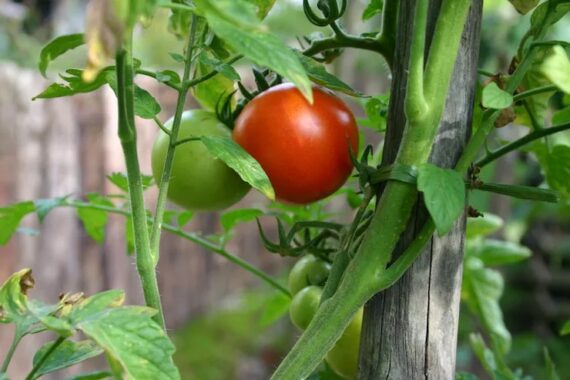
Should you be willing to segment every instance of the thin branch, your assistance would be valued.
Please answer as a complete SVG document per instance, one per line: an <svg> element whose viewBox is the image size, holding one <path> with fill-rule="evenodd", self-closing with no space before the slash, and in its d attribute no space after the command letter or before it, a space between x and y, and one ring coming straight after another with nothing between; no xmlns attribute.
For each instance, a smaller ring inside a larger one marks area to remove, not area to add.
<svg viewBox="0 0 570 380"><path fill-rule="evenodd" d="M517 149L538 139L563 131L570 130L570 122L548 128L540 129L528 134L523 137L503 146L487 155L483 158L475 163L475 165L481 168L501 157Z"/></svg>

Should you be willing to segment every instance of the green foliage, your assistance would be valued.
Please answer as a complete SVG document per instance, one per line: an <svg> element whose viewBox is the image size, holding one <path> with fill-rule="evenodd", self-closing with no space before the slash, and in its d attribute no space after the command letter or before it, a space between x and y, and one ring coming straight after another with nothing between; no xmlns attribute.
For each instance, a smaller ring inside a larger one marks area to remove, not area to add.
<svg viewBox="0 0 570 380"><path fill-rule="evenodd" d="M544 60L541 68L544 74L550 81L567 94L570 93L570 61L566 52L562 46L555 46L552 50L552 54Z"/></svg>
<svg viewBox="0 0 570 380"><path fill-rule="evenodd" d="M382 13L383 6L384 4L384 0L369 0L368 4L364 11L363 10L362 19L365 21L370 19L377 15Z"/></svg>
<svg viewBox="0 0 570 380"><path fill-rule="evenodd" d="M327 71L325 67L313 59L304 55L300 52L297 52L297 55L311 81L317 84L335 91L341 92L350 96L361 97L364 95L354 90L347 84L332 74Z"/></svg>
<svg viewBox="0 0 570 380"><path fill-rule="evenodd" d="M13 204L7 207L0 208L0 245L5 245L17 229L20 223L25 216L35 210L34 202L21 202L19 203Z"/></svg>
<svg viewBox="0 0 570 380"><path fill-rule="evenodd" d="M98 356L102 354L103 350L92 341L87 340L76 342L70 340L66 340L55 348L39 368L35 375L35 378L72 366L90 358ZM44 344L35 354L33 360L33 366L37 365L39 360L43 358L47 351L51 349L55 342L51 341Z"/></svg>
<svg viewBox="0 0 570 380"><path fill-rule="evenodd" d="M43 47L40 54L40 58L38 66L39 70L44 77L46 76L46 71L50 62L68 51L80 46L84 44L84 34L71 34L69 35L65 35L55 38Z"/></svg>
<svg viewBox="0 0 570 380"><path fill-rule="evenodd" d="M270 199L275 199L275 194L273 188L269 179L257 161L250 156L245 150L229 137L219 136L202 136L201 140L211 154L222 160L239 174L241 178Z"/></svg>
<svg viewBox="0 0 570 380"><path fill-rule="evenodd" d="M159 378L179 379L178 372L171 359L174 349L162 328L152 320L151 316L156 312L152 309L140 307L122 306L124 299L124 292L116 290L106 291L85 299L81 294L64 294L57 305L45 305L38 301L29 301L26 293L34 284L30 269L25 269L12 275L0 288L0 323L14 323L16 327L15 343L25 335L50 330L58 333L59 337L56 341L47 343L38 350L33 359L34 368L29 376L35 378L66 368L103 353L120 365L121 370L133 378ZM67 340L79 330L90 339L81 341ZM91 374L88 378L104 378L107 373Z"/></svg>
<svg viewBox="0 0 570 380"><path fill-rule="evenodd" d="M89 236L99 243L102 243L105 237L105 232L108 220L108 213L102 210L87 208L77 208L77 214L83 224L85 229ZM113 203L109 200L97 194L87 194L87 198L92 204L110 207L113 207Z"/></svg>
<svg viewBox="0 0 570 380"><path fill-rule="evenodd" d="M513 103L513 99L512 95L500 89L495 82L491 82L491 83L484 87L482 94L482 105L487 108L499 109L503 109L509 107Z"/></svg>
<svg viewBox="0 0 570 380"><path fill-rule="evenodd" d="M104 349L107 355L119 362L125 374L133 379L144 378L179 379L178 371L172 361L171 357L174 352L174 347L161 327L150 318L157 312L148 308L130 306L126 307L108 309L77 322L78 329Z"/></svg>
<svg viewBox="0 0 570 380"><path fill-rule="evenodd" d="M196 5L207 20L214 33L225 41L234 49L258 65L267 67L287 78L297 86L308 99L312 99L312 93L309 80L301 64L295 54L284 45L278 38L271 34L259 23L254 11L245 0L226 0L214 2L210 0L196 0Z"/></svg>
<svg viewBox="0 0 570 380"><path fill-rule="evenodd" d="M539 1L540 0L509 0L513 5L518 12L522 14L526 14L536 7L538 5Z"/></svg>
<svg viewBox="0 0 570 380"><path fill-rule="evenodd" d="M430 164L425 164L420 167L418 171L418 190L424 193L424 201L429 212L436 226L439 235L443 235L449 231L458 217L463 212L465 205L465 186L461 174L453 170L439 168Z"/></svg>

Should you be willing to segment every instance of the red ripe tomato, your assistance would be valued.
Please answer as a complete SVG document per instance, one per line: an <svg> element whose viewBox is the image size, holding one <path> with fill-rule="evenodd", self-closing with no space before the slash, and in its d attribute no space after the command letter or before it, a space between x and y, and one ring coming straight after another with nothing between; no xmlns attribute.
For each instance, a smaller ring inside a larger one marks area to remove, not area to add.
<svg viewBox="0 0 570 380"><path fill-rule="evenodd" d="M358 131L354 117L345 103L334 95L319 88L313 88L314 102L311 106L299 91L289 82L271 88L256 97L246 105L236 121L233 136L234 140L259 162L270 179L279 200L297 204L305 204L319 200L333 193L344 184L351 172L353 167L350 157L350 150L356 155L358 148Z"/></svg>

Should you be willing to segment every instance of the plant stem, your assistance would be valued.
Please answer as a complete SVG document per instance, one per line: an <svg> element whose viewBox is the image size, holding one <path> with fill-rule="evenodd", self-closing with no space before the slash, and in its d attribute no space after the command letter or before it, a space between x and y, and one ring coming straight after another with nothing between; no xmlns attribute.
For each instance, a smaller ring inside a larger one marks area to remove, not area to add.
<svg viewBox="0 0 570 380"><path fill-rule="evenodd" d="M380 54L385 58L389 65L391 64L389 59L392 55L386 43L374 38L353 36L344 33L342 36L335 35L331 37L313 40L307 49L303 50L303 54L307 56L312 56L331 49L344 48L354 48L376 52Z"/></svg>
<svg viewBox="0 0 570 380"><path fill-rule="evenodd" d="M132 216L137 269L140 279L146 305L157 310L153 318L161 327L165 327L163 314L154 265L151 254L146 211L143 195L142 179L137 155L136 132L134 117L134 92L131 38L126 39L125 46L117 54L116 60L118 92L118 104L119 122L118 133L121 143L126 163L131 212Z"/></svg>
<svg viewBox="0 0 570 380"><path fill-rule="evenodd" d="M416 2L414 21L413 36L411 44L408 85L405 102L405 113L410 126L412 126L425 117L429 109L424 94L424 62L425 48L426 32L428 9L428 1L420 0Z"/></svg>
<svg viewBox="0 0 570 380"><path fill-rule="evenodd" d="M532 96L544 93L557 91L558 87L554 85L546 85L548 86L543 86L534 88L523 92L518 94L513 97L513 101L516 102Z"/></svg>
<svg viewBox="0 0 570 380"><path fill-rule="evenodd" d="M543 137L551 135L563 131L570 130L570 123L565 123L548 128L540 129L530 133L521 138L509 143L490 153L475 163L475 165L481 168L501 157L523 146Z"/></svg>
<svg viewBox="0 0 570 380"><path fill-rule="evenodd" d="M63 343L66 339L66 338L60 336L50 347L38 361L33 367L30 373L26 376L26 380L30 380L34 378L34 376L36 373L41 367L52 353L54 352L57 347Z"/></svg>
<svg viewBox="0 0 570 380"><path fill-rule="evenodd" d="M16 329L14 333L14 337L7 352L1 367L0 369L0 373L5 373L7 370L10 362L14 354L17 347L23 336L23 334L22 334L17 330L19 330L16 326Z"/></svg>
<svg viewBox="0 0 570 380"><path fill-rule="evenodd" d="M191 88L201 83L206 81L219 74L219 73L220 72L215 70L211 72L200 77L188 81L185 85L187 88ZM227 64L232 64L243 58L243 55L237 55L224 62Z"/></svg>
<svg viewBox="0 0 570 380"><path fill-rule="evenodd" d="M479 151L484 144L488 135L494 127L494 122L500 114L502 110L496 110L490 113L486 113L479 128L470 139L464 150L464 151L457 164L455 169L461 173L465 172L476 158ZM512 94L517 88L531 66L537 53L536 45L544 39L548 28L544 26L549 24L552 17L552 11L545 17L544 24L540 31L536 36L535 41L531 46L513 74L507 82L505 91Z"/></svg>
<svg viewBox="0 0 570 380"><path fill-rule="evenodd" d="M170 143L167 151L161 180L158 185L159 191L150 242L151 250L151 254L154 266L158 263L161 230L171 175L178 135L187 94L188 90L187 83L189 79L192 63L191 58L194 47L197 25L197 18L195 14L192 14L191 28L186 49L186 57L181 89L179 90L175 113L169 137Z"/></svg>
<svg viewBox="0 0 570 380"><path fill-rule="evenodd" d="M156 79L157 79L157 73L148 70L142 69L137 69L136 72L138 74L150 77ZM161 81L161 83L163 83L169 87L177 91L180 91L181 87L179 85L174 83L170 81Z"/></svg>
<svg viewBox="0 0 570 380"><path fill-rule="evenodd" d="M246 261L230 253L223 248L204 238L193 233L186 232L175 226L167 224L163 224L162 229L190 241L223 257L259 278L275 289L290 297L290 292L270 276ZM129 211L109 206L80 202L72 201L62 205L78 209L84 208L97 210L127 216L131 215ZM149 220L149 224L154 221Z"/></svg>

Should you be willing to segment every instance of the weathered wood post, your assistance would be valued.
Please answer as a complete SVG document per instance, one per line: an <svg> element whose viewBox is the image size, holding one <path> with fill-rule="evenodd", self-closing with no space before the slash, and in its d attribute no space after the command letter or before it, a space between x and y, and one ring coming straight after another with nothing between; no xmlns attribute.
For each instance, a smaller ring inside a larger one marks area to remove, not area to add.
<svg viewBox="0 0 570 380"><path fill-rule="evenodd" d="M359 380L376 380L380 379L411 380L421 379L450 380L455 378L455 364L462 267L465 218L463 217L456 224L451 232L443 238L434 238L411 268L395 286L377 295L366 305L360 352ZM463 35L446 105L430 161L442 167L453 167L461 152L469 133L476 81L482 9L482 0L473 0ZM387 136L383 158L385 165L394 161L405 123L404 106L414 10L416 0L401 0L400 6L397 38ZM397 248L398 252L412 240L417 229L425 219L425 209L417 208ZM427 39L431 38L441 0L431 0Z"/></svg>

